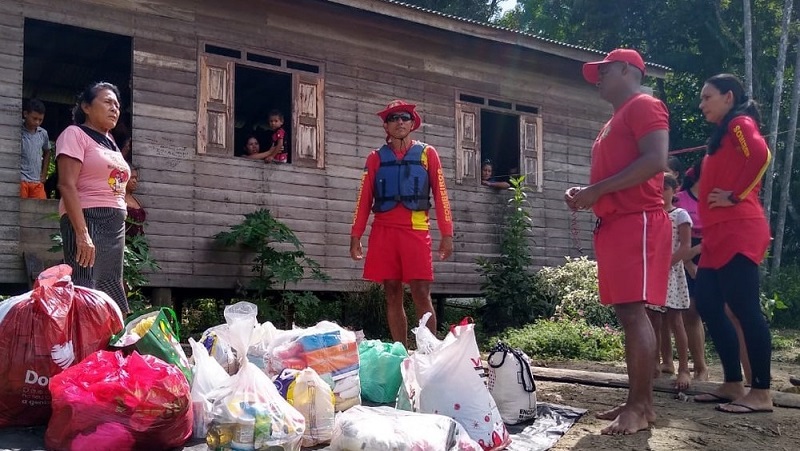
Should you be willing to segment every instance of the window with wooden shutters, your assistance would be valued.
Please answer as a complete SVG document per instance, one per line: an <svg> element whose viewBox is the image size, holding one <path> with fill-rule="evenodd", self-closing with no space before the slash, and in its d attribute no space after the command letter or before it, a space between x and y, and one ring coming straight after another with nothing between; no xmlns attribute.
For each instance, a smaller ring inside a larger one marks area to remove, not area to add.
<svg viewBox="0 0 800 451"><path fill-rule="evenodd" d="M479 181L478 178L479 166L478 161L480 154L480 107L462 103L456 103L456 123L457 135L456 158L456 184L466 183L473 184Z"/></svg>
<svg viewBox="0 0 800 451"><path fill-rule="evenodd" d="M200 55L200 65L198 103L197 152L203 154L233 155L233 104L234 62L211 55Z"/></svg>
<svg viewBox="0 0 800 451"><path fill-rule="evenodd" d="M525 177L525 183L529 186L535 186L540 193L543 189L543 158L542 135L542 118L537 116L520 115L520 160L521 170Z"/></svg>
<svg viewBox="0 0 800 451"><path fill-rule="evenodd" d="M298 165L324 168L324 140L323 95L323 79L298 74L294 74L293 128L295 132L293 151L294 153L292 161Z"/></svg>

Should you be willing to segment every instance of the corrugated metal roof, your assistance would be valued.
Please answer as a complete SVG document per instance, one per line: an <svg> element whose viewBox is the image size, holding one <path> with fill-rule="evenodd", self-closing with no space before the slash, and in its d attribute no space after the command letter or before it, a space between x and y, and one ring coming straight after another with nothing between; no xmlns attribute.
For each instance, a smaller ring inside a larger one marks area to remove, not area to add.
<svg viewBox="0 0 800 451"><path fill-rule="evenodd" d="M489 23L461 17L445 13L395 0L374 0L380 2L395 5L457 21L467 23L501 31L512 34L535 39L545 43L552 44L599 55L604 56L607 52L595 49L567 43L547 38L542 36ZM671 71L671 68L657 63L647 62L647 66L660 69L666 71Z"/></svg>

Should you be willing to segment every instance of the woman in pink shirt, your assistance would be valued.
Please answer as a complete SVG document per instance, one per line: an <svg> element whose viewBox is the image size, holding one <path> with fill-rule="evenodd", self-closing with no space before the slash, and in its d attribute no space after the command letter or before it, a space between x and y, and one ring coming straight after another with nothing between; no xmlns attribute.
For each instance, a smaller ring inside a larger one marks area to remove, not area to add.
<svg viewBox="0 0 800 451"><path fill-rule="evenodd" d="M72 278L75 284L103 291L115 300L124 314L130 312L124 290L122 278L126 209L125 195L127 182L130 177L130 169L109 132L116 126L120 114L119 91L112 83L99 82L92 85L82 92L73 110L73 125L67 127L57 139L56 150L61 198L59 212L65 262L71 266L73 271Z"/></svg>

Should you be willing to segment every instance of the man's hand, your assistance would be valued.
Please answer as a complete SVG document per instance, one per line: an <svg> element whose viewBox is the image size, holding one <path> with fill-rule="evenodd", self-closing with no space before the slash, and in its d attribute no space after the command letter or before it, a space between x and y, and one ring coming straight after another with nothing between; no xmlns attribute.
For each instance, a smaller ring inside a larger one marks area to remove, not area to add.
<svg viewBox="0 0 800 451"><path fill-rule="evenodd" d="M453 251L453 236L446 236L442 238L439 248L439 258L443 261L448 259L452 255Z"/></svg>
<svg viewBox="0 0 800 451"><path fill-rule="evenodd" d="M735 205L730 199L731 194L732 196L732 191L725 191L718 188L714 188L708 197L709 208L730 207Z"/></svg>
<svg viewBox="0 0 800 451"><path fill-rule="evenodd" d="M356 237L351 237L350 244L350 255L353 260L357 261L363 259L363 253L360 238Z"/></svg>
<svg viewBox="0 0 800 451"><path fill-rule="evenodd" d="M574 196L582 189L579 187L572 187L565 191L564 200L568 207L572 210L577 210L574 203Z"/></svg>
<svg viewBox="0 0 800 451"><path fill-rule="evenodd" d="M576 209L581 210L585 210L590 208L594 205L601 194L598 189L596 185L591 185L578 191L573 197L573 202Z"/></svg>

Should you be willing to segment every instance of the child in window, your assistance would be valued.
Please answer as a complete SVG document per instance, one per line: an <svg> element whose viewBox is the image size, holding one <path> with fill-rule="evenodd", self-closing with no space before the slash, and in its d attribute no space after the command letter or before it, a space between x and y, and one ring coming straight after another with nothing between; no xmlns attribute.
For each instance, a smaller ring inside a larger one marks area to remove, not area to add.
<svg viewBox="0 0 800 451"><path fill-rule="evenodd" d="M271 143L270 147L267 152L267 156L264 162L285 163L288 161L288 154L285 152L284 147L285 132L283 128L284 122L284 118L283 113L278 110L271 110L268 116L268 126L272 132Z"/></svg>

